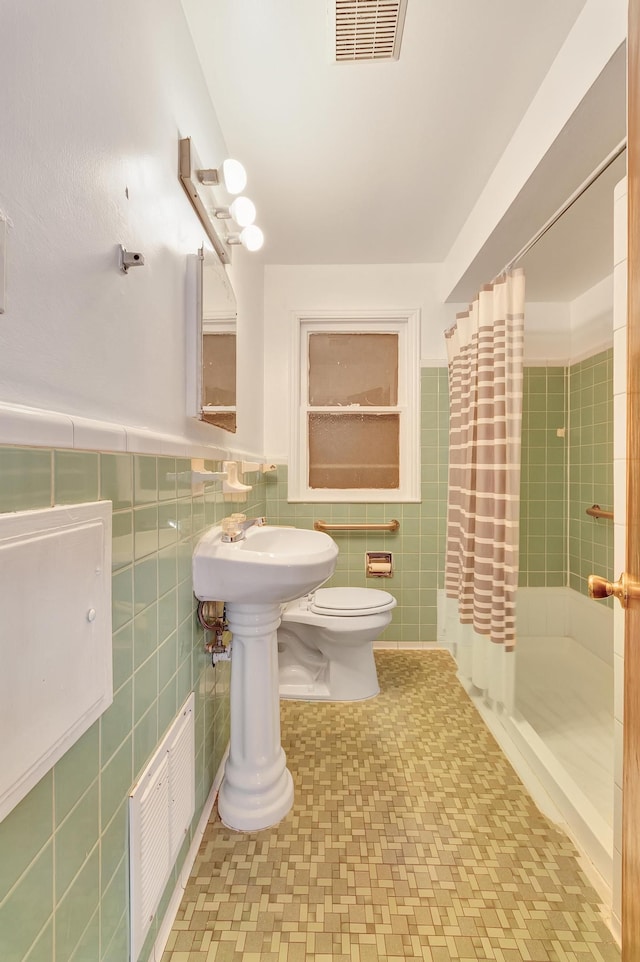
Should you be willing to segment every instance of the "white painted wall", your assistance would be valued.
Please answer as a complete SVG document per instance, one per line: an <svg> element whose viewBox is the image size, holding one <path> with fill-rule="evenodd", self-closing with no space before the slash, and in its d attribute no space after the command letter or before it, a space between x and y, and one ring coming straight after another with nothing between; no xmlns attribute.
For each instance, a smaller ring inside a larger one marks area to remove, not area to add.
<svg viewBox="0 0 640 962"><path fill-rule="evenodd" d="M613 341L613 274L598 283L570 302L531 302L526 304L525 319L525 365L570 365L612 347Z"/></svg>
<svg viewBox="0 0 640 962"><path fill-rule="evenodd" d="M576 362L604 350L611 348L613 344L613 312L614 306L613 273L570 302L570 318L572 353L572 362Z"/></svg>
<svg viewBox="0 0 640 962"><path fill-rule="evenodd" d="M382 310L386 308L419 309L421 313L421 366L446 366L446 355L443 333L455 320L455 313L467 305L441 303L438 296L438 265L402 265L265 266L264 303L265 398L264 407L265 446L269 459L286 461L288 457L290 413L292 409L290 375L292 328L295 312L318 310ZM583 297L579 306L563 302L535 302L526 304L525 341L525 365L570 364L574 361L572 341L572 310L575 324L597 313L600 320L608 284L604 282Z"/></svg>
<svg viewBox="0 0 640 962"><path fill-rule="evenodd" d="M526 302L525 312L524 363L532 366L565 365L571 362L570 304L564 302Z"/></svg>
<svg viewBox="0 0 640 962"><path fill-rule="evenodd" d="M516 255L518 247L500 251L505 232L500 226L502 219L508 220L509 210L535 174L537 168L571 121L572 116L626 39L627 23L627 0L587 0L573 28L468 217L442 266L440 290L443 298L450 296L465 274L471 271L474 261L487 249L495 248L499 261L493 264L493 273L499 272L509 258ZM520 242L525 243L542 225L555 208L542 215L540 203L529 204L526 211L530 221ZM578 172L581 153L569 144L559 161L563 177L572 166ZM538 183L536 197L542 202L541 189L553 194L553 181L559 181L558 172L551 169L546 185ZM596 148L595 166L609 151L598 152L598 134L589 145ZM572 186L574 190L592 168L588 167ZM599 124L603 131L609 118L600 116ZM568 190L558 198L558 207L572 190ZM519 219L524 220L524 210Z"/></svg>
<svg viewBox="0 0 640 962"><path fill-rule="evenodd" d="M109 421L242 450L262 451L262 417L242 412L237 436L188 420L185 414L185 351L187 312L194 299L188 285L186 259L203 243L204 234L177 178L178 137L190 135L207 166L216 166L226 155L224 140L204 82L179 0L61 0L54 4L25 0L3 6L3 55L0 59L0 209L8 217L7 312L0 316L0 400ZM262 292L261 271L246 262L251 256L241 251L234 254L240 321L240 393L242 405L261 396ZM123 275L117 268L117 244L144 253L146 264Z"/></svg>
<svg viewBox="0 0 640 962"><path fill-rule="evenodd" d="M263 411L265 338L264 331L264 267L256 257L242 251L237 256L234 250L234 265L232 277L238 300L237 361L237 408L238 432L229 444L237 451L256 452L268 460L272 459L264 443L264 420Z"/></svg>
<svg viewBox="0 0 640 962"><path fill-rule="evenodd" d="M291 410L290 385L290 360L294 312L320 310L351 310L418 309L421 313L421 358L424 365L446 365L443 331L455 321L455 313L462 305L444 304L438 300L436 291L437 269L435 265L404 264L397 265L269 266L265 267L265 406L265 448L270 459L286 461L288 456L289 434L289 418Z"/></svg>

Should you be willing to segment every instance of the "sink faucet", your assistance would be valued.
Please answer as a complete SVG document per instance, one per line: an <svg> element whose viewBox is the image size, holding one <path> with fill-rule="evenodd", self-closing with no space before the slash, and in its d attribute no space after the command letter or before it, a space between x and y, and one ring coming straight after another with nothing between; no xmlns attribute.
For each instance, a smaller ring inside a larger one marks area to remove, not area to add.
<svg viewBox="0 0 640 962"><path fill-rule="evenodd" d="M244 514L233 514L221 522L223 533L221 539L224 542L231 543L240 541L244 539L246 530L253 526L261 526L266 524L266 518L262 517L247 519Z"/></svg>

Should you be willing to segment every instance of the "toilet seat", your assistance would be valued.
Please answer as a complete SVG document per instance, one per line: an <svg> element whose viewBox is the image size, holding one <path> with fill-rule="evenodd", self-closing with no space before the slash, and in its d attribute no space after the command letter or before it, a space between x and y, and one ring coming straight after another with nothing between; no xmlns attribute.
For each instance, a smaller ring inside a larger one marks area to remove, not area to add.
<svg viewBox="0 0 640 962"><path fill-rule="evenodd" d="M385 611L396 606L396 600L389 592L367 588L342 587L318 589L310 600L309 610L320 615L343 617L356 617Z"/></svg>

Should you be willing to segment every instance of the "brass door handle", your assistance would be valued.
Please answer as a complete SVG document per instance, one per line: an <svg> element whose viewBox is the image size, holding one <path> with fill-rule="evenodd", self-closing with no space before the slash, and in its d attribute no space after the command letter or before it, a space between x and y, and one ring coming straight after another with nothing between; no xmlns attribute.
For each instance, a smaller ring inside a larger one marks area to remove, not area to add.
<svg viewBox="0 0 640 962"><path fill-rule="evenodd" d="M590 598L598 600L612 596L618 598L622 607L626 608L630 600L640 598L640 584L631 580L626 573L622 573L617 582L611 582L604 578L593 574L588 577L588 594Z"/></svg>

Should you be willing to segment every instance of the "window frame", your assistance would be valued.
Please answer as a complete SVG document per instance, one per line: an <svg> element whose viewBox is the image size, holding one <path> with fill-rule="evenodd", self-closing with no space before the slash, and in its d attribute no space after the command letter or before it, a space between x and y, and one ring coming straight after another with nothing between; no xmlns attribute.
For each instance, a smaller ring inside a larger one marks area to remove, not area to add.
<svg viewBox="0 0 640 962"><path fill-rule="evenodd" d="M383 311L329 311L295 312L292 325L291 370L291 400L288 500L292 502L361 503L418 503L420 499L420 313L418 309L407 310L396 309ZM395 406L335 408L345 413L398 413L400 417L399 448L399 465L400 483L398 488L321 488L309 488L309 461L308 411L328 410L308 405L308 336L315 333L336 334L365 333L398 334L398 402Z"/></svg>

